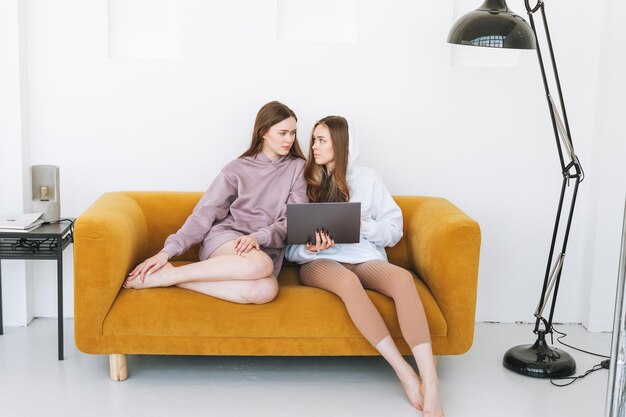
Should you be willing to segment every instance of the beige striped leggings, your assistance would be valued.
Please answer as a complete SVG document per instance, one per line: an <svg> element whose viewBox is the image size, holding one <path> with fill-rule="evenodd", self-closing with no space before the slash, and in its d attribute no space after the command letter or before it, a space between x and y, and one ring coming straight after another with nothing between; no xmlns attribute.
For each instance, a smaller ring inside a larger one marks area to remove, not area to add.
<svg viewBox="0 0 626 417"><path fill-rule="evenodd" d="M395 303L401 330L404 338L411 349L420 344L431 342L427 323L422 303L418 295L411 273L404 269L385 261L375 260L357 264L346 264L327 259L318 259L302 265L300 271L300 279L304 285L321 288L332 292L340 297L344 303L353 322L366 339L374 346L388 336L389 332L380 314L366 293L365 289L373 290L392 298Z"/></svg>

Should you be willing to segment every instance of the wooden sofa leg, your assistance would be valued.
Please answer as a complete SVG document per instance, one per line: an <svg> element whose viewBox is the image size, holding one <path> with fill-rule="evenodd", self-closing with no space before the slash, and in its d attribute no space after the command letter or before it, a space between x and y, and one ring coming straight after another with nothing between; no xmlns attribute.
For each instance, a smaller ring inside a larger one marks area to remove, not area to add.
<svg viewBox="0 0 626 417"><path fill-rule="evenodd" d="M110 376L112 380L117 381L122 381L126 380L128 376L127 365L127 359L126 354L109 354L110 372Z"/></svg>

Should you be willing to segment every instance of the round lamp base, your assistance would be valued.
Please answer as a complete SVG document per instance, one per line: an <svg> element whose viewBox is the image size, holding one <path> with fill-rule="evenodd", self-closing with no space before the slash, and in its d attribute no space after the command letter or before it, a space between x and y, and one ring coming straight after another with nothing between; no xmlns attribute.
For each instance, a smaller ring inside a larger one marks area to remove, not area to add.
<svg viewBox="0 0 626 417"><path fill-rule="evenodd" d="M570 376L576 372L576 364L572 356L562 350L550 347L545 341L545 332L539 332L538 339L534 344L522 345L514 347L508 350L504 356L503 361L503 365L510 370L523 375L540 378L557 378Z"/></svg>

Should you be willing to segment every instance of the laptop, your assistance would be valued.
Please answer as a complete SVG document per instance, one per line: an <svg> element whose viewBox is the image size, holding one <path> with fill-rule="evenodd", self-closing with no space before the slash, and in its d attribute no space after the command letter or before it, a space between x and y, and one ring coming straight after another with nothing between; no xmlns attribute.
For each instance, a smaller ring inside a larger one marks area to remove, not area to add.
<svg viewBox="0 0 626 417"><path fill-rule="evenodd" d="M287 204L287 244L304 244L308 242L315 243L315 231L322 228L328 232L336 243L358 243L360 239L361 202L333 202L331 203L319 203Z"/></svg>

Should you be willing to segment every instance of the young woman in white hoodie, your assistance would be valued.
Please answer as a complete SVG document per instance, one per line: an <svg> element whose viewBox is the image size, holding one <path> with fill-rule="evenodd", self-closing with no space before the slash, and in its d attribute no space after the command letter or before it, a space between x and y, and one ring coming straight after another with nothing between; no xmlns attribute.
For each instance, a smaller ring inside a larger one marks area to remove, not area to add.
<svg viewBox="0 0 626 417"><path fill-rule="evenodd" d="M336 202L349 201L361 203L361 235L359 244L335 244L331 235L324 231L316 232L316 242L303 245L291 245L286 248L286 259L301 264L300 279L304 285L318 287L332 292L339 296L345 304L349 314L358 329L392 366L399 378L411 404L416 408L423 411L425 416L443 416L439 400L438 379L433 357L428 327L423 308L410 272L387 261L385 247L395 245L402 237L402 213L385 187L379 175L374 170L356 165L357 149L354 139L349 137L348 123L342 116L327 116L315 124L309 147L309 157L305 170L308 197L311 202ZM402 357L379 313L367 295L365 289L375 290L394 299L402 334L412 351L419 369L419 378L409 363Z"/></svg>

